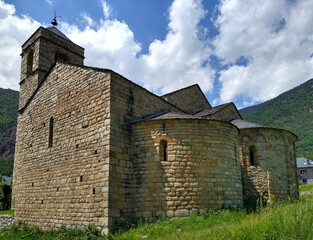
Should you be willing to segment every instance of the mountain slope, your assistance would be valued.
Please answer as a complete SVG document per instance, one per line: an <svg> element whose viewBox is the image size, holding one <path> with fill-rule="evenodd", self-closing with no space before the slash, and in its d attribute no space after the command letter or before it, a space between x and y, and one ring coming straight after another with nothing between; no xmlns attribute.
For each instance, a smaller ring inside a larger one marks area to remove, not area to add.
<svg viewBox="0 0 313 240"><path fill-rule="evenodd" d="M302 156L313 157L313 78L295 88L288 91L271 100L258 105L243 109L240 110L241 115L245 120L271 127L284 128L296 134L299 138L296 144L297 148L297 155Z"/></svg>
<svg viewBox="0 0 313 240"><path fill-rule="evenodd" d="M18 103L19 92L9 89L4 89L0 88L0 135L9 127L15 122L16 122L17 117Z"/></svg>
<svg viewBox="0 0 313 240"><path fill-rule="evenodd" d="M16 91L8 89L0 89L0 174L9 176L12 175L14 158L15 139L16 131L16 127L18 104L18 99L19 93Z"/></svg>

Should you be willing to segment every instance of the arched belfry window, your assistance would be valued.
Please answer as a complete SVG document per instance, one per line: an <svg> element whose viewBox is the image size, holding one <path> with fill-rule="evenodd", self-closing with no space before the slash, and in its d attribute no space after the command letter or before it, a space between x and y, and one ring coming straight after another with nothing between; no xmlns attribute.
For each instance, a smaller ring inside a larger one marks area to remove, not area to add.
<svg viewBox="0 0 313 240"><path fill-rule="evenodd" d="M162 140L160 141L159 152L160 160L163 161L167 161L167 142L166 140Z"/></svg>
<svg viewBox="0 0 313 240"><path fill-rule="evenodd" d="M32 50L31 49L27 56L27 64L26 75L29 76L32 74L33 68L33 59L34 51Z"/></svg>
<svg viewBox="0 0 313 240"><path fill-rule="evenodd" d="M52 116L49 121L49 136L48 143L48 147L51 148L53 144L53 134L54 120Z"/></svg>
<svg viewBox="0 0 313 240"><path fill-rule="evenodd" d="M250 146L249 149L249 158L250 164L251 166L255 166L256 164L256 148L254 146Z"/></svg>

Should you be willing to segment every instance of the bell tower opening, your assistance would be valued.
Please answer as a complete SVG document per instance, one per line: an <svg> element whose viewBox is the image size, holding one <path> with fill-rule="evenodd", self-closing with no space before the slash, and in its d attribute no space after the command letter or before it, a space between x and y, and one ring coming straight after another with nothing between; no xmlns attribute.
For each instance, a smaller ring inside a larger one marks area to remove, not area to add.
<svg viewBox="0 0 313 240"><path fill-rule="evenodd" d="M72 64L80 65L84 65L84 49L74 43L55 27L43 28L45 27L39 27L36 31L22 46L22 54L20 86L19 111L23 109L36 90L45 79L49 71L52 71L53 67L56 63L65 62Z"/></svg>
<svg viewBox="0 0 313 240"><path fill-rule="evenodd" d="M26 76L28 77L32 74L33 70L33 58L34 52L35 51L31 50L30 51L27 55L27 63Z"/></svg>

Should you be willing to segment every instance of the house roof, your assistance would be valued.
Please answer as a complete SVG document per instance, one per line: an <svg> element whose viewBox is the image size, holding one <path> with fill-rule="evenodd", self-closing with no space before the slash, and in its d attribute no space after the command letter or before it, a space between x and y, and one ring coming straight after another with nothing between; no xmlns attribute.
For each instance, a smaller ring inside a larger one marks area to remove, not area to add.
<svg viewBox="0 0 313 240"><path fill-rule="evenodd" d="M313 160L308 159L303 157L299 157L298 159L297 157L297 168L313 168Z"/></svg>
<svg viewBox="0 0 313 240"><path fill-rule="evenodd" d="M6 176L2 176L2 177L1 181L4 182L9 182L10 184L12 177Z"/></svg>
<svg viewBox="0 0 313 240"><path fill-rule="evenodd" d="M234 119L236 120L232 120L231 123L238 127L239 129L254 128L268 128L266 127L265 126L254 123L249 122L244 120L238 119Z"/></svg>

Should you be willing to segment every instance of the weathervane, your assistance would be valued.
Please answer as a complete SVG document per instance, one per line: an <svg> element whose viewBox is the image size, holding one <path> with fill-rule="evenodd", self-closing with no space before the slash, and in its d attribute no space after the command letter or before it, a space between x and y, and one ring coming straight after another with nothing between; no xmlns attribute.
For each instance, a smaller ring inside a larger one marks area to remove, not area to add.
<svg viewBox="0 0 313 240"><path fill-rule="evenodd" d="M54 26L57 26L58 24L57 20L55 19L58 17L62 17L60 16L56 16L56 10L54 10L54 17L52 21L51 20L51 24Z"/></svg>

